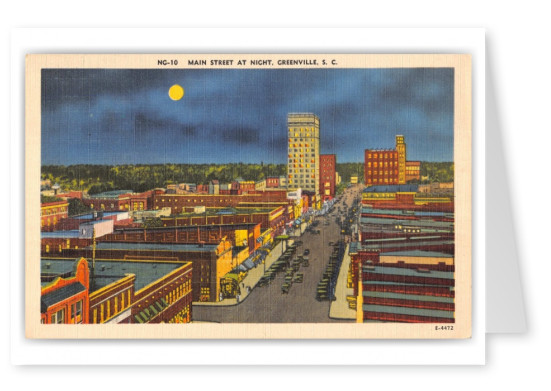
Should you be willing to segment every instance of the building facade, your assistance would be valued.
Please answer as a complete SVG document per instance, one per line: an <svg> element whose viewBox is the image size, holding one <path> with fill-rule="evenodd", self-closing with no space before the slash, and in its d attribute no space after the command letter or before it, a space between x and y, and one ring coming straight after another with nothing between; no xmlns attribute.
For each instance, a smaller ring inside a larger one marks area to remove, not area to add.
<svg viewBox="0 0 551 391"><path fill-rule="evenodd" d="M192 266L191 262L186 262L180 267L141 289L135 292L134 300L131 310L132 315L131 319L131 323L188 323L191 321L192 307Z"/></svg>
<svg viewBox="0 0 551 391"><path fill-rule="evenodd" d="M317 193L319 192L320 174L319 160L320 124L319 118L315 114L309 113L290 113L288 116L288 177L287 189L294 190L299 188Z"/></svg>
<svg viewBox="0 0 551 391"><path fill-rule="evenodd" d="M455 323L455 313L454 290L455 284L454 271L444 267L437 268L435 267L411 268L406 264L371 264L367 262L362 268L361 279L361 288L357 301L357 322L377 321L415 323Z"/></svg>
<svg viewBox="0 0 551 391"><path fill-rule="evenodd" d="M128 273L124 277L118 278L111 282L103 286L93 286L89 298L89 319L91 324L116 323L130 323L131 310L134 298L134 294L136 275ZM95 280L100 280L102 276L98 275L96 279L92 279L92 284L95 284Z"/></svg>
<svg viewBox="0 0 551 391"><path fill-rule="evenodd" d="M279 188L280 184L279 183L279 177L269 177L267 178L266 179L266 188Z"/></svg>
<svg viewBox="0 0 551 391"><path fill-rule="evenodd" d="M41 230L55 230L60 220L68 217L68 202L61 200L41 204Z"/></svg>
<svg viewBox="0 0 551 391"><path fill-rule="evenodd" d="M156 194L153 198L153 209L156 210L169 207L172 215L184 213L190 208L198 206L204 206L208 208L238 207L240 203L269 202L285 202L287 199L287 194L285 190L274 190L260 191L256 192L254 189L254 182L252 182L253 189L246 194L236 195L220 195L198 194Z"/></svg>
<svg viewBox="0 0 551 391"><path fill-rule="evenodd" d="M364 181L367 186L376 185L387 185L406 184L406 147L405 140L403 135L396 135L396 145L394 150L372 149L366 149L364 157Z"/></svg>
<svg viewBox="0 0 551 391"><path fill-rule="evenodd" d="M320 156L320 182L319 193L322 200L330 200L335 197L336 185L336 154L325 154Z"/></svg>
<svg viewBox="0 0 551 391"><path fill-rule="evenodd" d="M89 275L88 262L83 258L76 262L73 272L65 278L57 276L53 281L48 281L41 289L41 324L82 324L89 323L88 311L89 299ZM43 278L47 278L46 274Z"/></svg>
<svg viewBox="0 0 551 391"><path fill-rule="evenodd" d="M403 135L396 135L396 151L398 155L398 184L406 184L406 146L405 141Z"/></svg>
<svg viewBox="0 0 551 391"><path fill-rule="evenodd" d="M367 186L376 185L394 185L399 183L399 165L398 152L394 150L365 150L364 182Z"/></svg>
<svg viewBox="0 0 551 391"><path fill-rule="evenodd" d="M405 171L406 169L405 176L405 181L407 182L411 180L415 180L419 181L420 179L420 170L421 162L419 161L408 161L406 162Z"/></svg>

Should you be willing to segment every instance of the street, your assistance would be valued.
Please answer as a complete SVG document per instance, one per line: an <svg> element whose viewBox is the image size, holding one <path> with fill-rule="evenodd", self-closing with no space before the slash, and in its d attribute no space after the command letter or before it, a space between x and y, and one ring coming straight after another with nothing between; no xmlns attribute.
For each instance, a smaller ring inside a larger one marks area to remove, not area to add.
<svg viewBox="0 0 551 391"><path fill-rule="evenodd" d="M312 323L349 322L345 320L336 320L329 318L330 301L316 301L316 294L317 286L328 263L333 249L328 242L336 242L342 238L341 229L335 221L337 217L342 217L337 213L338 208L345 206L350 207L355 199L361 192L361 186L354 186L345 190L340 200L336 202L329 216L317 216L318 225L313 227L313 231L319 230L321 234L316 234L308 230L298 239L304 243L299 247L293 259L303 254L305 248L310 250L308 267L301 266L298 272L305 275L302 283L293 283L288 293L283 295L281 288L284 282L285 272L279 273L269 285L254 288L244 301L235 306L194 306L192 312L192 321L230 323Z"/></svg>

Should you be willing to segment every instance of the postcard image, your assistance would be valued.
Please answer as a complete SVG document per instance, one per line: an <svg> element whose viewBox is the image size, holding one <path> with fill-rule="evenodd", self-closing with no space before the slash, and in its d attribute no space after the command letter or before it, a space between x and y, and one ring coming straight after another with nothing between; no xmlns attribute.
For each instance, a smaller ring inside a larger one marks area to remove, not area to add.
<svg viewBox="0 0 551 391"><path fill-rule="evenodd" d="M471 59L469 54L234 54L52 55L27 55L26 66L26 242L25 277L26 334L28 338L283 338L288 339L467 338L471 337Z"/></svg>

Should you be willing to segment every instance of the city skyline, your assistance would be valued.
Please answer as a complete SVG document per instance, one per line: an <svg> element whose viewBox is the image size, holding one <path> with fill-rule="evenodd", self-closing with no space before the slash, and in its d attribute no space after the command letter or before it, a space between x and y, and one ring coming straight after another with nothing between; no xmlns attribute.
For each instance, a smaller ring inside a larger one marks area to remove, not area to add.
<svg viewBox="0 0 551 391"><path fill-rule="evenodd" d="M42 164L64 165L77 164L205 164L244 163L285 164L287 156L286 127L287 114L293 112L312 112L320 118L320 153L335 153L340 162L361 162L366 148L393 148L395 134L403 134L408 141L408 159L425 161L453 161L453 68L417 68L412 69L338 69L196 70L121 70L47 69L42 71ZM173 102L167 93L173 84L180 84L186 92L182 99Z"/></svg>

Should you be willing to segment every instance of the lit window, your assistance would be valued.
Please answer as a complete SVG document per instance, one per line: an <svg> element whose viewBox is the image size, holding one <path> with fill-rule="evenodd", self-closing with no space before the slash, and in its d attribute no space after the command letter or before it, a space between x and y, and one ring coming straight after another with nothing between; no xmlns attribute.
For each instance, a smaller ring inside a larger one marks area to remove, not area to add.
<svg viewBox="0 0 551 391"><path fill-rule="evenodd" d="M51 319L51 323L54 324L60 324L65 323L65 309L62 309L52 314Z"/></svg>

